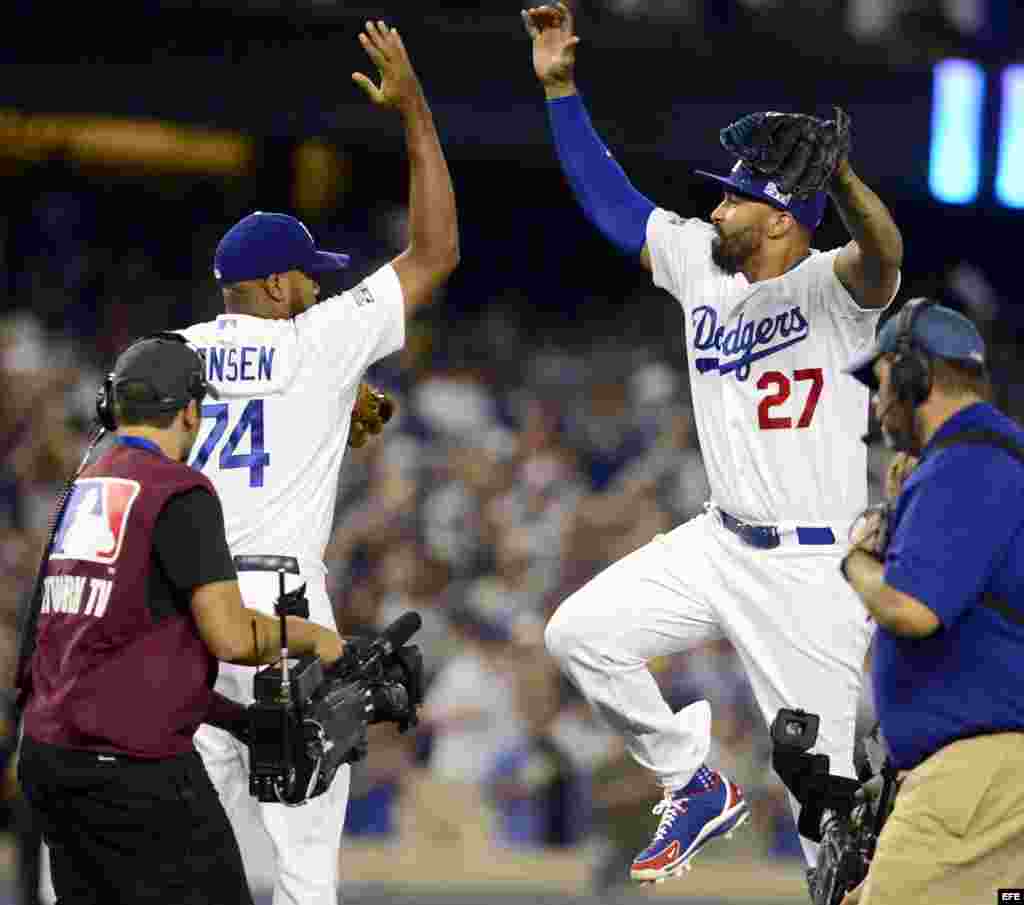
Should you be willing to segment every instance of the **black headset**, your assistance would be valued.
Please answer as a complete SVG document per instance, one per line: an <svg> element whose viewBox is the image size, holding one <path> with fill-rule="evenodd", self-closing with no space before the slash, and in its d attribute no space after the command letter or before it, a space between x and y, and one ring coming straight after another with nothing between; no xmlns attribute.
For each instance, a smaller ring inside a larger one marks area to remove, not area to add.
<svg viewBox="0 0 1024 905"><path fill-rule="evenodd" d="M915 407L927 400L932 387L932 368L929 354L914 338L913 331L918 318L929 308L934 307L937 303L926 298L910 299L901 310L895 349L895 356L891 366L890 381L894 394L899 401Z"/></svg>
<svg viewBox="0 0 1024 905"><path fill-rule="evenodd" d="M200 402L207 395L208 389L203 360L191 346L185 337L178 333L162 331L141 338L127 348L143 342L155 340L178 342L186 346L193 352L196 362L195 369L190 375L185 397L167 397L146 405L146 409L156 413L175 412L194 399ZM109 431L118 429L114 411L116 398L115 386L116 372L109 372L97 392L96 401L96 416L102 427Z"/></svg>

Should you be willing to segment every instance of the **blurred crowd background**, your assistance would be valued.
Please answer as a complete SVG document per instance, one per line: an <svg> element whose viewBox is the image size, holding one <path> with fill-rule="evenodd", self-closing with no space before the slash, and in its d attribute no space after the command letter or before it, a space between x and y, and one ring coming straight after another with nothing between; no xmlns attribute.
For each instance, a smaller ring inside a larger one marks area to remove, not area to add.
<svg viewBox="0 0 1024 905"><path fill-rule="evenodd" d="M408 608L420 612L429 683L421 726L404 736L381 731L354 776L347 845L394 845L414 834L452 841L480 835L496 847L521 852L581 851L593 891L622 885L630 857L649 840L657 791L552 666L543 649L542 626L558 603L603 567L702 509L708 491L690 408L678 307L633 264L607 249L577 211L548 146L543 108L515 4L373 5L314 0L185 3L149 1L124 11L128 43L85 18L74 35L27 43L46 23L46 4L20 3L0 47L8 77L0 87L0 290L0 663L9 677L13 662L15 609L32 584L55 495L84 452L101 377L132 338L214 317L222 304L210 270L213 248L228 226L253 209L287 210L305 218L321 247L349 251L354 262L335 292L390 260L405 244L405 162L398 123L366 105L347 75L367 66L354 37L368 15L398 23L434 107L459 197L464 263L432 307L409 325L407 348L374 367L367 378L397 395L400 413L380 438L345 459L327 562L338 623L347 634L374 631ZM970 57L995 75L1019 53L1021 14L1014 0L588 0L577 4L581 83L603 134L640 190L683 215L706 216L717 201L714 190L691 176L697 166L727 167L716 130L754 108L824 111L839 102L854 114L854 166L888 203L903 231L908 252L900 300L927 293L971 315L989 339L998 401L1017 417L1024 415L1014 252L1024 220L983 193L975 205L944 208L927 195L931 66L947 57ZM742 856L755 863L798 858L799 846L781 786L769 769L767 733L735 654L725 642L651 664L673 707L706 697L713 705L714 761L746 788L756 814ZM828 249L846 240L839 218L831 211L814 245ZM877 501L888 453L875 447L870 454L871 497ZM985 132L986 166L995 158L995 137Z"/></svg>

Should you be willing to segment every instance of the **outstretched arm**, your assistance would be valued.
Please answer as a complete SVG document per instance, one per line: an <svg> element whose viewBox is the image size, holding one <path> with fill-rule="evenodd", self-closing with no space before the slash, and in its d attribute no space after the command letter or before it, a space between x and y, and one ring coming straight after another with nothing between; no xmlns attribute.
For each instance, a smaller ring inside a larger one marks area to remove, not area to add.
<svg viewBox="0 0 1024 905"><path fill-rule="evenodd" d="M580 40L573 32L572 16L564 3L557 3L522 11L523 23L532 41L534 69L544 89L550 124L559 161L576 198L590 222L620 251L631 256L639 255L644 266L650 270L650 261L646 246L646 223L656 206L633 187L628 178L594 130L588 113L577 91L574 79L575 49Z"/></svg>
<svg viewBox="0 0 1024 905"><path fill-rule="evenodd" d="M882 308L891 301L898 287L903 256L903 241L900 231L884 203L854 172L848 161L844 159L840 162L828 190L853 240L844 247L836 258L834 267L836 275L861 306L867 308Z"/></svg>
<svg viewBox="0 0 1024 905"><path fill-rule="evenodd" d="M401 284L407 315L431 301L434 291L444 283L459 263L459 244L456 206L451 178L429 106L401 38L396 30L379 21L368 22L358 39L381 75L379 88L363 73L353 73L353 79L376 105L397 110L403 118L409 167L409 246L392 262Z"/></svg>

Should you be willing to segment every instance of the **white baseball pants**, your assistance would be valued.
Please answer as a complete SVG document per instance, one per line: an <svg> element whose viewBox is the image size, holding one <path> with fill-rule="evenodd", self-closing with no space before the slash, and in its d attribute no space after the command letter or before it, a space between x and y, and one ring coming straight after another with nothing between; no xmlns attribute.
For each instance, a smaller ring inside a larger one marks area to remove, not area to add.
<svg viewBox="0 0 1024 905"><path fill-rule="evenodd" d="M698 701L673 714L646 665L653 658L681 652L707 641L728 638L743 663L764 719L770 724L780 708L801 708L822 717L815 751L831 756L831 772L853 777L854 727L864 659L871 633L863 607L837 570L846 545L798 546L794 532L785 534L779 547L768 551L752 548L723 527L713 509L662 535L610 566L562 603L545 629L546 646L602 718L623 735L629 752L668 789L684 786L709 754L711 711L708 701ZM808 862L813 864L817 846L801 838Z"/></svg>

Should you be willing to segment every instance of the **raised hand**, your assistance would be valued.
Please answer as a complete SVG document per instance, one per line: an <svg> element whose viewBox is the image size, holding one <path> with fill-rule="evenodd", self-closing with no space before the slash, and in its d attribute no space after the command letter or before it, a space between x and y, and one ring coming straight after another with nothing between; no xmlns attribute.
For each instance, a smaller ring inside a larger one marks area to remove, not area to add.
<svg viewBox="0 0 1024 905"><path fill-rule="evenodd" d="M574 34L572 14L563 2L557 2L552 5L546 5L523 10L521 14L524 26L532 41L534 69L538 78L545 87L548 96L574 92L575 49L580 39Z"/></svg>
<svg viewBox="0 0 1024 905"><path fill-rule="evenodd" d="M379 20L375 23L368 20L365 25L365 31L359 34L359 41L378 70L380 81L379 87L367 76L360 72L352 73L352 80L363 89L373 103L379 106L392 108L404 112L412 105L423 101L422 88L398 31Z"/></svg>

